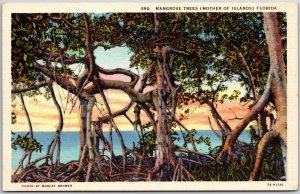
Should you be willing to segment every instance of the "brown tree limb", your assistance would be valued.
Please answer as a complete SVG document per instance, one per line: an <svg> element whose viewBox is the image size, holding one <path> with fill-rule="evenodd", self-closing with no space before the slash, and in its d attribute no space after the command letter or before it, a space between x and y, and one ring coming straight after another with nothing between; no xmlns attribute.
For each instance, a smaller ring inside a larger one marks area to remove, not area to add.
<svg viewBox="0 0 300 194"><path fill-rule="evenodd" d="M113 117L113 118L126 114L126 113L131 107L133 103L132 100L128 105L121 109L115 112L114 112L110 115L109 114L105 116L101 117L98 118L98 122L107 123L110 121L110 116Z"/></svg>
<svg viewBox="0 0 300 194"><path fill-rule="evenodd" d="M32 123L27 109L24 101L23 94L21 93L19 94L22 106L25 112L26 117L28 124L30 137L33 139L33 132Z"/></svg>
<svg viewBox="0 0 300 194"><path fill-rule="evenodd" d="M51 19L55 21L60 21L71 29L73 29L71 30L79 29L79 26L76 25L71 23L71 22L64 17L64 14L60 14L59 16L51 16L51 14L49 14L50 18Z"/></svg>
<svg viewBox="0 0 300 194"><path fill-rule="evenodd" d="M81 92L84 88L93 78L94 77L96 64L95 63L95 57L93 53L93 48L92 44L93 42L92 31L92 27L91 25L89 16L85 13L83 13L83 18L85 25L85 45L86 57L88 60L88 64L89 65L85 64L85 68L83 72L78 78L77 82L76 89L77 94L75 100L71 109L70 112L71 113ZM97 74L96 77L99 77Z"/></svg>
<svg viewBox="0 0 300 194"><path fill-rule="evenodd" d="M192 179L192 181L196 181L196 179L186 168L182 166L182 170L185 172L188 177Z"/></svg>
<svg viewBox="0 0 300 194"><path fill-rule="evenodd" d="M220 128L221 126L221 129L225 131L225 134L227 134L232 131L231 127L228 124L221 116L218 112L215 106L212 102L207 101L206 104L209 106L212 113L212 116L215 118L216 122L219 126ZM220 120L221 124L219 122Z"/></svg>
<svg viewBox="0 0 300 194"><path fill-rule="evenodd" d="M52 99L55 106L58 112L59 116L59 123L57 129L60 133L62 131L64 123L62 110L56 98L52 85L49 85L49 87Z"/></svg>
<svg viewBox="0 0 300 194"><path fill-rule="evenodd" d="M281 145L283 156L285 175L287 171L287 163L286 159L287 149L287 90L286 69L286 65L284 61L283 54L281 34L281 29L278 18L277 13L273 13L265 12L264 15L264 21L266 36L268 47L271 67L274 69L274 77L272 81L272 94L274 98L274 102L277 109L277 114L276 123L273 128L278 132L282 141Z"/></svg>
<svg viewBox="0 0 300 194"><path fill-rule="evenodd" d="M141 105L141 109L145 112L151 123L153 128L154 132L157 133L157 124L152 112L150 110L146 105L142 103Z"/></svg>
<svg viewBox="0 0 300 194"><path fill-rule="evenodd" d="M96 100L95 97L92 97L88 102L87 116L87 120L86 125L87 125L86 136L86 141L88 150L88 154L89 158L88 163L87 175L85 181L88 182L90 181L91 173L92 175L92 170L94 163L95 157L94 148L92 142L92 138L91 136L92 132L91 125L92 127L91 121L93 109L94 105Z"/></svg>
<svg viewBox="0 0 300 194"><path fill-rule="evenodd" d="M188 153L192 153L197 155L205 157L213 161L216 161L216 159L207 154L199 153L201 152L186 149L182 148L178 148L176 151Z"/></svg>
<svg viewBox="0 0 300 194"><path fill-rule="evenodd" d="M270 69L267 81L263 95L261 97L248 113L245 116L236 126L229 135L228 135L222 150L219 155L217 159L219 161L221 161L223 157L226 153L230 155L233 155L232 148L233 145L236 141L238 137L245 128L253 119L266 105L269 101L271 85L273 71L274 70Z"/></svg>
<svg viewBox="0 0 300 194"><path fill-rule="evenodd" d="M138 81L139 80L139 76L132 72L133 71L123 69L121 68L109 69L105 69L101 67L96 65L95 68L98 72L103 74L108 75L120 74L125 75L131 78L130 85L132 87L134 87Z"/></svg>
<svg viewBox="0 0 300 194"><path fill-rule="evenodd" d="M56 81L58 85L76 96L78 95L81 99L89 100L90 96L91 95L99 93L99 91L95 85L94 84L85 88L79 93L77 91L77 86L70 80L73 80L67 77L67 76L56 74L51 70L37 63L34 63L34 68L44 74L51 79ZM131 84L126 82L114 80L104 80L100 78L99 78L95 80L95 81L101 89L118 89L123 91L129 95L129 96L132 100L134 102L142 103L151 102L152 96L153 91L145 93L145 94L137 92L132 86L131 88Z"/></svg>
<svg viewBox="0 0 300 194"><path fill-rule="evenodd" d="M80 150L79 159L81 158L83 153L84 147L86 147L86 133L87 127L86 129L87 115L87 101L80 99L80 120L79 124L80 130Z"/></svg>
<svg viewBox="0 0 300 194"><path fill-rule="evenodd" d="M32 123L30 117L30 116L26 107L22 93L19 94L22 106L25 112L26 118L28 123L30 138L33 139L33 132ZM27 153L24 159L25 159L27 155L28 159L27 162L26 167L30 166L31 158L32 151L31 151Z"/></svg>
<svg viewBox="0 0 300 194"><path fill-rule="evenodd" d="M89 16L85 13L83 13L83 18L85 25L85 48L87 57L89 62L89 66L88 67L89 71L85 82L87 81L91 81L94 75L96 63L95 65L95 58L93 52L93 48L92 44L93 42L92 29L92 25L91 25ZM85 85L84 83L82 87L86 86Z"/></svg>
<svg viewBox="0 0 300 194"><path fill-rule="evenodd" d="M125 118L130 122L133 127L134 125L134 123L129 116L125 113L124 114Z"/></svg>
<svg viewBox="0 0 300 194"><path fill-rule="evenodd" d="M38 89L39 88L47 86L50 82L51 81L44 81L39 83L38 83L32 86L25 88L18 88L12 89L11 93L16 93L14 94L22 93Z"/></svg>
<svg viewBox="0 0 300 194"><path fill-rule="evenodd" d="M265 148L270 140L278 136L279 135L274 129L273 131L267 132L263 137L258 144L258 146L256 156L255 164L253 169L248 180L253 181L257 178L257 174L259 170Z"/></svg>
<svg viewBox="0 0 300 194"><path fill-rule="evenodd" d="M213 169L211 166L212 165L201 163L203 162L198 161L185 158L182 158L182 160L193 163L197 164L201 166L204 166L208 168Z"/></svg>
<svg viewBox="0 0 300 194"><path fill-rule="evenodd" d="M66 55L65 53L61 52L54 52L50 53L44 53L41 58L43 60L45 60L49 62L57 62L60 58L63 63L63 65L70 65L74 64L79 63L85 64L89 62L88 61L86 58L76 59L72 57Z"/></svg>
<svg viewBox="0 0 300 194"><path fill-rule="evenodd" d="M89 92L93 89L93 86L85 89L80 93L77 93L76 85L73 83L69 77L62 75L60 75L51 70L44 66L40 65L39 64L35 62L34 64L34 68L42 73L48 77L52 80L55 80L56 83L63 88L67 90L71 93L75 95L78 95L80 98L85 100L88 101L93 93Z"/></svg>
<svg viewBox="0 0 300 194"><path fill-rule="evenodd" d="M211 129L218 138L222 139L222 136L216 132L216 131L213 127L209 116L208 118L209 124Z"/></svg>
<svg viewBox="0 0 300 194"><path fill-rule="evenodd" d="M104 102L104 104L106 108L108 113L109 113L109 117L111 125L113 126L115 130L118 135L119 140L122 148L123 160L123 170L125 173L126 165L126 149L127 149L124 142L122 135L119 130L117 126L114 121L114 118L113 118L111 110L107 100L103 92L103 90L99 89L100 94Z"/></svg>
<svg viewBox="0 0 300 194"><path fill-rule="evenodd" d="M102 127L102 123L97 123L96 126L96 132L98 133L99 137L101 140L103 144L104 148L105 149L111 153L111 157L112 159L115 158L114 152L113 151L110 145L110 143L104 135L103 132ZM102 156L104 153L103 151L103 153Z"/></svg>
<svg viewBox="0 0 300 194"><path fill-rule="evenodd" d="M87 146L85 145L82 152L80 159L79 165L77 169L77 170L72 173L67 177L64 178L63 181L64 182L77 175L82 169L85 158L86 158Z"/></svg>
<svg viewBox="0 0 300 194"><path fill-rule="evenodd" d="M142 127L141 128L141 135L138 131L138 126L141 126L140 113L141 108L137 105L134 108L134 113L135 119L133 124L134 130L134 132L135 130L139 138L140 142L144 143L144 141Z"/></svg>
<svg viewBox="0 0 300 194"><path fill-rule="evenodd" d="M235 112L230 108L228 109L231 110L231 111L234 115L235 117L231 119L227 119L230 120L242 120L243 118L237 116Z"/></svg>
<svg viewBox="0 0 300 194"><path fill-rule="evenodd" d="M128 95L134 103L135 102L142 103L151 102L151 98L152 92L148 92L144 94L137 91L132 87L131 88L131 83L115 80L105 80L100 78L96 80L95 80L101 89L118 89L123 91L128 94ZM95 88L90 92L93 94L98 93L98 90L95 90Z"/></svg>
<svg viewBox="0 0 300 194"><path fill-rule="evenodd" d="M43 156L34 160L35 161L32 161L28 167L29 168L30 168L36 164L36 163L40 161L48 158L52 156L49 155L44 155L46 156Z"/></svg>

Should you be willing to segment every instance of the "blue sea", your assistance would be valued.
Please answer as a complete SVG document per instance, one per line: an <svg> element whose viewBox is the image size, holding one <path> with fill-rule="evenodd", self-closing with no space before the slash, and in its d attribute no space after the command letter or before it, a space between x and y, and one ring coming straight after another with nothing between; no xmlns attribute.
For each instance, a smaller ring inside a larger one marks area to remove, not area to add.
<svg viewBox="0 0 300 194"><path fill-rule="evenodd" d="M78 160L79 154L79 145L80 139L79 132L61 132L61 162L66 163L73 160ZM32 155L32 160L45 155L47 151L48 146L51 142L54 136L55 136L55 132L34 132L34 138L44 146L41 152L34 152ZM197 133L196 138L199 138L201 136L204 138L209 136L211 143L211 147L213 148L221 145L221 139L216 136L211 130L198 130ZM138 136L135 131L121 131L124 141L125 145L129 148L133 148L133 141L137 146L136 142L138 141ZM20 158L22 158L23 152L20 148L16 150L12 150L12 168L15 169L18 167ZM117 156L122 154L120 143L117 135L114 131L113 135L113 139L114 151ZM250 143L250 138L249 133L246 129L239 137L239 140L245 142ZM198 144L197 149L201 152L206 153L209 151L207 145L203 144ZM177 132L180 138L178 142L176 139L175 144L180 146L183 145L183 140L182 136L180 132ZM20 135L24 135L28 132L17 132L14 136ZM108 139L109 135L109 132L104 132L104 134ZM189 144L190 148L193 146ZM102 148L102 145L99 147Z"/></svg>

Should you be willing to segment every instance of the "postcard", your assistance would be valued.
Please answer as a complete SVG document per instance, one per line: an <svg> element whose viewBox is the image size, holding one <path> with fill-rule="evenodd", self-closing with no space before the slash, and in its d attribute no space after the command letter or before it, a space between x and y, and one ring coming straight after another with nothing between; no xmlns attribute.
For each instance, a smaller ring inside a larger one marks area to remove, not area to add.
<svg viewBox="0 0 300 194"><path fill-rule="evenodd" d="M3 8L3 59L2 63L3 103L3 190L8 191L166 191L291 190L298 190L298 27L297 4L293 3L129 3L4 3Z"/></svg>

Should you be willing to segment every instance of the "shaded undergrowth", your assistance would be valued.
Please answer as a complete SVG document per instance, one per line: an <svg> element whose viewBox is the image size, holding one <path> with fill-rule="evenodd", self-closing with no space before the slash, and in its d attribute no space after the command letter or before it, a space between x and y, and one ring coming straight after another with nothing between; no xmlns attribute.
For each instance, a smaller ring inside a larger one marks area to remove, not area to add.
<svg viewBox="0 0 300 194"><path fill-rule="evenodd" d="M192 171L198 181L248 181L255 162L256 152L250 151L250 150L245 152L235 161L228 161L221 164L216 165L215 167L211 169L206 167L200 166L194 167ZM284 166L282 157L282 153L279 141L278 140L274 140L268 144L268 148L265 150L264 155L262 162L260 166L260 170L256 181L275 181L284 180ZM247 149L256 149L256 145L254 145Z"/></svg>

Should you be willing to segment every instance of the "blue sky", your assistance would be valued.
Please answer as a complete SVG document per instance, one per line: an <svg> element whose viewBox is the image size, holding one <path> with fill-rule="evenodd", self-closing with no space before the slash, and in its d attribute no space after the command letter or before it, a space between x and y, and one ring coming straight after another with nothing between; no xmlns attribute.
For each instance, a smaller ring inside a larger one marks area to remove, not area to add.
<svg viewBox="0 0 300 194"><path fill-rule="evenodd" d="M132 54L128 48L126 47L118 47L106 50L104 48L100 47L98 47L94 52L94 54L96 58L96 64L106 69L120 68L129 69L130 61L130 57Z"/></svg>

